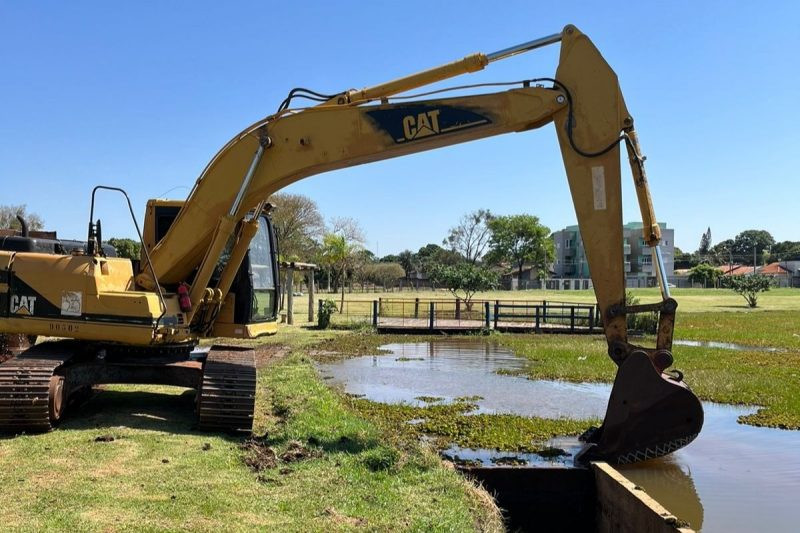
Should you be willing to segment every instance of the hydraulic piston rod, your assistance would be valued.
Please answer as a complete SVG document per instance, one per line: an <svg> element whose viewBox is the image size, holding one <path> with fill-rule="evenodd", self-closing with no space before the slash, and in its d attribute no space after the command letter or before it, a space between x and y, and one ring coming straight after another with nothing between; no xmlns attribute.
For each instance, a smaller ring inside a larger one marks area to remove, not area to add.
<svg viewBox="0 0 800 533"><path fill-rule="evenodd" d="M557 33L520 44L488 54L486 57L490 63L496 61L535 49L559 42L562 40L562 33Z"/></svg>
<svg viewBox="0 0 800 533"><path fill-rule="evenodd" d="M371 87L358 90L347 91L349 102L367 101L386 97L464 74L478 71L484 69L489 63L561 41L563 36L560 32L494 52L490 54L475 53L456 61Z"/></svg>

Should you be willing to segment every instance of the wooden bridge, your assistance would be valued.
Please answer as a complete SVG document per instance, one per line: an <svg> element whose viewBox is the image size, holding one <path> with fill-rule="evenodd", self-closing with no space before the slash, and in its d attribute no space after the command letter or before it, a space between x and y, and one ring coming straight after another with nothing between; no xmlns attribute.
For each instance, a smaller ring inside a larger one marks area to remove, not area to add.
<svg viewBox="0 0 800 533"><path fill-rule="evenodd" d="M422 300L418 299L379 298L371 301L347 301L338 318L353 322L369 322L380 331L391 332L475 332L489 330L516 332L589 334L601 331L596 305L569 302L502 300L474 300L468 303L459 299Z"/></svg>

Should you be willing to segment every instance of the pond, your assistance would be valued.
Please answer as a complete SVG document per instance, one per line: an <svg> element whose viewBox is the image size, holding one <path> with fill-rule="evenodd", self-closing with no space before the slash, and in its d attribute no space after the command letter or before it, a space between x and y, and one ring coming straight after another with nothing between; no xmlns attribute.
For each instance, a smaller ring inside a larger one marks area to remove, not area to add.
<svg viewBox="0 0 800 533"><path fill-rule="evenodd" d="M646 490L669 510L702 531L796 531L795 506L800 494L800 432L746 426L736 422L739 416L753 412L756 408L723 405L704 402L705 424L700 436L690 445L667 457L620 468L627 477ZM582 384L530 379L503 373L523 370L527 362L506 349L480 340L460 339L443 341L387 345L388 355L357 357L319 366L320 373L349 392L378 402L426 405L418 397L440 397L447 401L466 396L479 396L477 413L509 413L527 416L586 418L603 418L610 388L608 384ZM569 455L545 458L536 455L452 447L444 452L447 456L480 461L486 466L508 463L510 455L532 466L572 468L572 456L581 448L577 439L564 437L551 440L548 445L566 451Z"/></svg>

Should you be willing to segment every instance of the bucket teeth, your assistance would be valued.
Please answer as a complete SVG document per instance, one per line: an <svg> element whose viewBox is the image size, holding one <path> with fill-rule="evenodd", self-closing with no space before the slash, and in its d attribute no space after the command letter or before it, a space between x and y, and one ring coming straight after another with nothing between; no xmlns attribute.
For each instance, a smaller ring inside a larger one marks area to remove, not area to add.
<svg viewBox="0 0 800 533"><path fill-rule="evenodd" d="M647 460L669 454L687 445L695 439L703 426L703 412L701 403L684 382L669 374L661 373L655 368L647 354L641 351L634 351L619 367L610 396L605 418L601 427L585 433L581 437L587 444L576 457L576 462L587 462L593 460L604 460L612 463L623 464Z"/></svg>

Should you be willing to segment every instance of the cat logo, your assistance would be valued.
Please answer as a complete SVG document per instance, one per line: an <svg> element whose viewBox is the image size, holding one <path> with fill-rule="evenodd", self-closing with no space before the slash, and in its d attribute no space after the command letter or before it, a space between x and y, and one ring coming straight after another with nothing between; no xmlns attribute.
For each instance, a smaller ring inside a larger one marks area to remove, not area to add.
<svg viewBox="0 0 800 533"><path fill-rule="evenodd" d="M34 315L35 304L37 297L33 296L13 295L10 301L10 311L12 314L27 315Z"/></svg>
<svg viewBox="0 0 800 533"><path fill-rule="evenodd" d="M471 109L446 105L411 104L407 105L380 106L375 109L365 110L365 114L369 117L374 125L388 134L395 143L399 144L422 141L429 138L463 131L467 129L491 123L491 119Z"/></svg>
<svg viewBox="0 0 800 533"><path fill-rule="evenodd" d="M405 116L402 120L405 140L412 140L440 133L439 118L440 110L436 110L424 111L420 113Z"/></svg>

